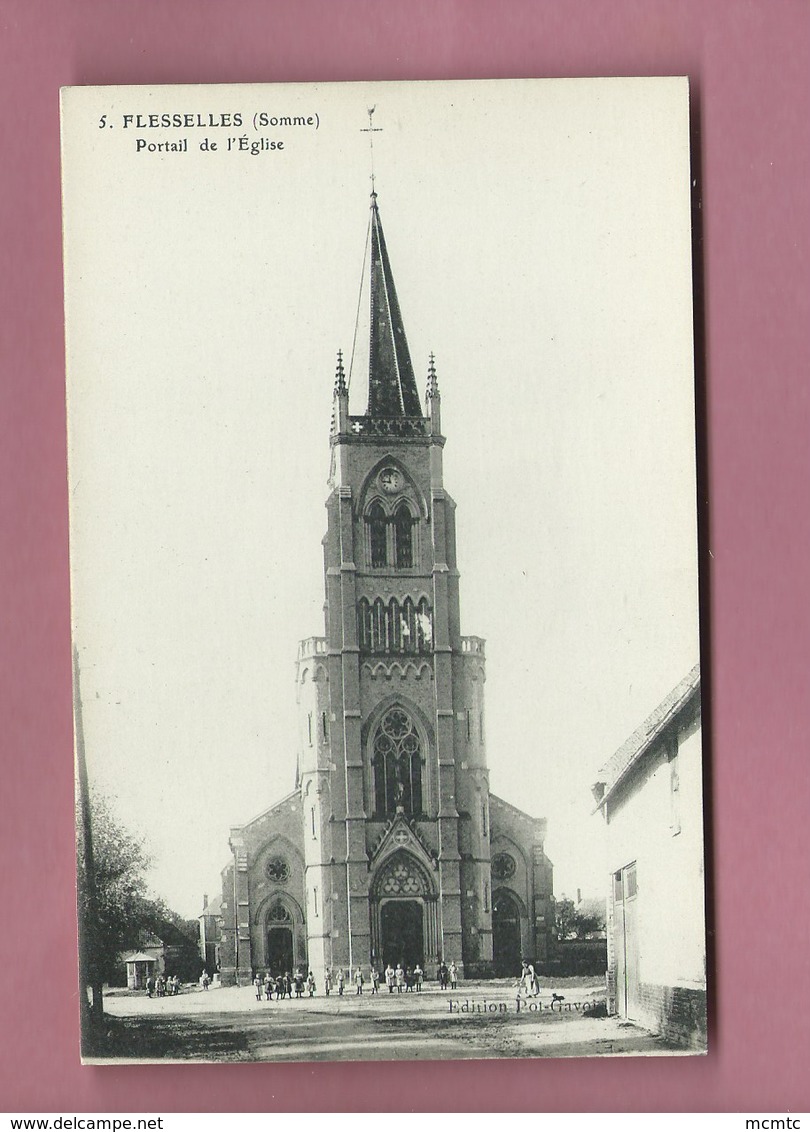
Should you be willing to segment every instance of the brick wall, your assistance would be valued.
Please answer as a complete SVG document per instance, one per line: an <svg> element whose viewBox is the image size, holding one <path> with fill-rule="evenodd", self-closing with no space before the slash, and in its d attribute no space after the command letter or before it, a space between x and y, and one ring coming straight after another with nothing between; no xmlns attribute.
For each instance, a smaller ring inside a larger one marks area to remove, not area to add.
<svg viewBox="0 0 810 1132"><path fill-rule="evenodd" d="M662 986L642 983L640 988L641 1016L638 1020L641 1024L653 1030L669 1040L683 1046L695 1049L705 1049L707 1040L707 1013L706 992L701 989Z"/></svg>

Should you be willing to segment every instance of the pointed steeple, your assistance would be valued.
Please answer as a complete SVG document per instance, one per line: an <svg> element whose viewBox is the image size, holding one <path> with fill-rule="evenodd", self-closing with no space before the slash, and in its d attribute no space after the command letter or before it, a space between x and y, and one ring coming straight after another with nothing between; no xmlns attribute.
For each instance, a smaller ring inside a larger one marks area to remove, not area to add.
<svg viewBox="0 0 810 1132"><path fill-rule="evenodd" d="M370 335L369 396L367 415L372 418L383 419L402 417L422 417L422 411L378 209L377 194L373 191L371 195Z"/></svg>

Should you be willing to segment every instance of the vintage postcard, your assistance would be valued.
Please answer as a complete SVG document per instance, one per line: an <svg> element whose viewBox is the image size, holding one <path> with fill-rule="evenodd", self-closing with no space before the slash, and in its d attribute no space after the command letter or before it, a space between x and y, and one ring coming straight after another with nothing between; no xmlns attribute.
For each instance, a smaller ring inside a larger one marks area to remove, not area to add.
<svg viewBox="0 0 810 1132"><path fill-rule="evenodd" d="M635 79L64 89L62 119L72 595L74 637L82 1054L88 1061L466 1058L701 1052L707 1047L688 82Z"/></svg>

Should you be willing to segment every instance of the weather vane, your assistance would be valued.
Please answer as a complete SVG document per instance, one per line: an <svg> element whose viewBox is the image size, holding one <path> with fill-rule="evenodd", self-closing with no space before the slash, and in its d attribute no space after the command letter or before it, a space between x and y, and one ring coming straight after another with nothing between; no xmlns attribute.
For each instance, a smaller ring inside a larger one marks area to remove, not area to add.
<svg viewBox="0 0 810 1132"><path fill-rule="evenodd" d="M382 132L382 128L378 127L373 127L373 117L376 107L376 105L368 109L369 126L359 132L369 132L371 169L371 180L372 192L375 191L374 157L373 154L373 132Z"/></svg>

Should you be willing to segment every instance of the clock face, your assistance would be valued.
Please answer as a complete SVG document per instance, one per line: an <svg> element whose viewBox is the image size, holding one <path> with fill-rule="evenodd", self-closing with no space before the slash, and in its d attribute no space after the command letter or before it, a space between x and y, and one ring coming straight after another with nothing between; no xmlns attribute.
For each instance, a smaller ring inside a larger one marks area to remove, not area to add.
<svg viewBox="0 0 810 1132"><path fill-rule="evenodd" d="M386 468L380 473L379 480L380 485L384 491L390 494L399 490L402 483L402 477L398 470L394 468Z"/></svg>

